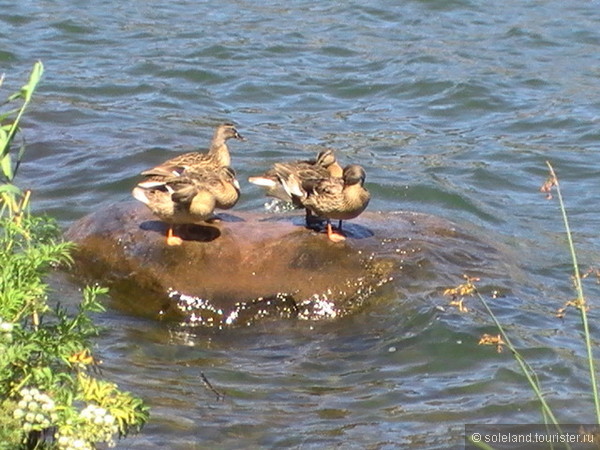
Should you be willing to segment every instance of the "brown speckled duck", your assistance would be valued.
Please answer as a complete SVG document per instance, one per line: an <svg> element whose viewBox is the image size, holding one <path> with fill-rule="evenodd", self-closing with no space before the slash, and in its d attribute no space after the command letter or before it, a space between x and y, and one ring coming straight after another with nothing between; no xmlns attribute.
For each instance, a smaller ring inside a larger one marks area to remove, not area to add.
<svg viewBox="0 0 600 450"><path fill-rule="evenodd" d="M191 167L209 168L218 169L222 167L230 166L231 162L227 141L232 138L240 140L245 140L231 123L224 123L217 127L211 142L210 147L206 153L196 152L192 152L183 154L168 160L157 166L141 173L142 175L151 177L160 176L171 176L180 174Z"/></svg>
<svg viewBox="0 0 600 450"><path fill-rule="evenodd" d="M257 185L266 188L266 195L277 198L284 201L293 203L296 208L302 208L304 207L298 197L289 193L282 184L281 179L275 166L293 175L301 184L309 180L319 179L342 176L342 169L337 162L334 152L330 149L319 152L315 159L288 162L276 164L268 171L262 175L249 177L249 182ZM306 219L308 224L311 217L310 209L306 209Z"/></svg>
<svg viewBox="0 0 600 450"><path fill-rule="evenodd" d="M352 219L360 215L366 208L370 199L370 193L363 187L366 175L364 169L357 165L349 165L345 167L341 178L332 177L317 179L301 180L285 166L276 163L274 168L286 192L303 206L316 215L327 219L327 233L330 240L337 242L345 240L342 231L342 220ZM331 219L339 220L338 232L334 232L331 225Z"/></svg>
<svg viewBox="0 0 600 450"><path fill-rule="evenodd" d="M215 208L226 209L233 207L239 198L239 184L235 177L235 171L229 167L223 167L215 171L210 168L201 168L197 166L185 171L183 175L173 175L169 177L155 177L139 183L133 190L132 194L135 198L143 203L158 217L169 225L167 233L167 245L178 245L182 244L182 239L174 234L174 224L192 224L201 222L211 218Z"/></svg>

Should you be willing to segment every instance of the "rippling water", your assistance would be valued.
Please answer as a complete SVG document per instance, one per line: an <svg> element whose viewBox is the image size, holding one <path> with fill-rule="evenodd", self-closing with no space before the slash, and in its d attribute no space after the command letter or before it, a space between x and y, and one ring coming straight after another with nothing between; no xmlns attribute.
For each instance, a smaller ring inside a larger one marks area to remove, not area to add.
<svg viewBox="0 0 600 450"><path fill-rule="evenodd" d="M7 74L2 93L18 89L36 58L45 62L46 74L25 122L28 150L19 181L34 190L34 206L57 217L64 226L87 213L127 198L140 171L173 155L207 144L216 123L233 120L249 142L232 144L233 161L242 181L277 160L309 157L324 146L334 148L340 160L365 166L372 210L413 210L444 217L499 247L502 263L481 268L482 290L503 292L493 306L537 372L562 421L593 421L576 314L571 313L561 322L552 312L571 297L568 256L556 201L547 202L538 190L546 176L545 160L552 160L561 180L584 269L596 262L598 253L600 116L599 83L600 10L596 2L529 1L477 2L468 0L387 2L283 2L95 1L1 2L0 71ZM415 448L461 446L464 422L540 422L540 413L511 355L475 345L480 334L495 331L477 304L471 300L471 314L458 314L440 294L446 285L420 278L418 270L403 292L382 292L362 313L331 323L289 323L216 333L175 329L111 309L99 319L109 328L98 344L107 374L146 398L154 415L142 435L123 441L123 448L285 447ZM258 188L244 184L239 209L260 210L266 202ZM200 380L200 370L227 396L219 402ZM77 286L59 279L58 293L76 299ZM460 261L447 261L448 283L462 270ZM590 282L589 299L595 303L600 290ZM597 311L590 309L593 334L597 336Z"/></svg>

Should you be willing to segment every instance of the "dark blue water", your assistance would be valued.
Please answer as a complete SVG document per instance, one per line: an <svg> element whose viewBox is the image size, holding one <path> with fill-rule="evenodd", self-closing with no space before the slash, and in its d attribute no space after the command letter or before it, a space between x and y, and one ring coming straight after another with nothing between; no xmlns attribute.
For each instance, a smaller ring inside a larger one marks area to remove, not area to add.
<svg viewBox="0 0 600 450"><path fill-rule="evenodd" d="M521 1L297 2L109 2L55 1L0 2L0 71L6 74L2 97L21 86L35 59L44 61L46 74L24 123L28 147L19 182L34 190L34 209L55 215L64 226L92 211L128 198L140 171L179 153L206 145L216 124L233 120L249 141L232 143L233 164L242 181L278 160L304 158L331 146L341 161L365 166L372 210L413 210L455 221L464 231L497 247L497 255L482 254L478 248L462 248L464 258L437 261L435 278L415 267L405 286L379 293L361 313L331 323L288 323L217 333L179 329L123 314L115 305L100 319L109 329L98 342L107 375L145 398L152 407L152 420L140 436L122 441L122 448L233 448L246 447L443 448L462 445L463 424L472 422L499 423L541 422L539 408L510 354L476 344L481 334L495 331L476 299L468 299L469 313L460 314L441 293L478 260L482 291L502 293L491 304L537 372L560 421L594 421L576 310L559 321L553 312L572 297L568 252L556 199L548 202L538 190L547 176L546 159L553 163L562 184L583 270L598 263L600 145L600 9L597 2ZM239 210L262 210L265 202L259 189L244 183ZM593 335L596 339L598 285L587 282ZM201 370L227 397L218 402L198 376ZM77 286L63 280L59 293L77 299Z"/></svg>

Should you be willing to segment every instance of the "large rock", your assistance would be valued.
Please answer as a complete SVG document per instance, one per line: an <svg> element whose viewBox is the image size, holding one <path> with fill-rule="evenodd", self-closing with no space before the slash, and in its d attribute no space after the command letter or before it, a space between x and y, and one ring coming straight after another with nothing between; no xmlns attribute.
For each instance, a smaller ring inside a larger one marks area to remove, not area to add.
<svg viewBox="0 0 600 450"><path fill-rule="evenodd" d="M96 280L110 287L119 307L133 313L153 317L182 317L190 323L212 326L247 324L268 317L289 317L312 319L339 317L356 309L380 287L399 277L410 277L423 270L432 270L432 255L427 256L429 249L452 248L464 257L464 247L475 248L476 252L489 254L489 247L456 230L453 224L432 216L407 212L366 212L357 219L343 224L348 240L334 244L323 234L304 228L302 214L270 215L236 211L220 215L221 220L211 224L187 227L182 245L177 247L166 246L165 237L166 225L155 219L143 205L127 201L87 216L72 225L65 236L79 244L76 256L78 272L89 280ZM470 255L469 265L478 259ZM446 257L452 258L450 249Z"/></svg>

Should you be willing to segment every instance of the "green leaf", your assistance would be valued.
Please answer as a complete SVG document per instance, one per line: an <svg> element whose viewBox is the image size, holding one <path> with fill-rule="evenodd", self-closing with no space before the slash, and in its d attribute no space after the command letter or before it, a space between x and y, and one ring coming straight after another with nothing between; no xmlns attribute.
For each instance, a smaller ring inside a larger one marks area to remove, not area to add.
<svg viewBox="0 0 600 450"><path fill-rule="evenodd" d="M9 132L10 132L10 126L6 126L8 127L0 127L0 158L2 158L7 154L9 153L10 149L10 144L11 140Z"/></svg>
<svg viewBox="0 0 600 450"><path fill-rule="evenodd" d="M13 175L14 175L11 162L11 158L9 153L6 153L0 162L0 167L4 176L5 176L7 180L11 181L13 179Z"/></svg>
<svg viewBox="0 0 600 450"><path fill-rule="evenodd" d="M1 122L12 116L18 112L19 110L19 108L15 108L13 109L8 111L4 113L0 114L0 122ZM6 124L8 125L4 125L3 128L10 129L11 125L12 124Z"/></svg>
<svg viewBox="0 0 600 450"><path fill-rule="evenodd" d="M39 61L35 63L27 83L22 87L20 92L16 93L9 97L9 102L17 98L22 97L24 101L21 107L18 111L16 118L12 123L8 135L9 144L14 137L18 129L20 120L40 80L43 73L43 64ZM6 155L9 147L1 148L2 156ZM11 176L9 179L14 178L14 171L11 166L10 172Z"/></svg>
<svg viewBox="0 0 600 450"><path fill-rule="evenodd" d="M4 129L4 127L0 127L0 149L4 149L7 145L8 147L8 135L7 130Z"/></svg>
<svg viewBox="0 0 600 450"><path fill-rule="evenodd" d="M37 61L34 65L27 84L23 86L22 90L25 101L29 102L38 84L41 79L43 72L43 65L41 61Z"/></svg>
<svg viewBox="0 0 600 450"><path fill-rule="evenodd" d="M22 194L22 190L16 186L12 184L6 184L0 185L0 193L6 192L18 195Z"/></svg>
<svg viewBox="0 0 600 450"><path fill-rule="evenodd" d="M8 97L7 102L11 102L22 97L23 95L23 91L22 89L17 92L14 93Z"/></svg>

